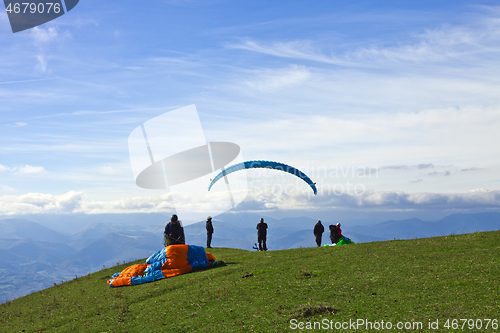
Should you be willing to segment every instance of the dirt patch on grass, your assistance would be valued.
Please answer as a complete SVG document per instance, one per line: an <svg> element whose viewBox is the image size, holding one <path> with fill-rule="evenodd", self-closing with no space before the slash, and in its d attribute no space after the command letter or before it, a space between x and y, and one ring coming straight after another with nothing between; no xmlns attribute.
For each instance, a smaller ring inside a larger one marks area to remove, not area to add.
<svg viewBox="0 0 500 333"><path fill-rule="evenodd" d="M323 305L319 305L308 304L304 305L303 305L293 313L293 317L298 318L296 317L301 317L305 318L313 316L317 314L336 314L339 310L333 308L328 306Z"/></svg>

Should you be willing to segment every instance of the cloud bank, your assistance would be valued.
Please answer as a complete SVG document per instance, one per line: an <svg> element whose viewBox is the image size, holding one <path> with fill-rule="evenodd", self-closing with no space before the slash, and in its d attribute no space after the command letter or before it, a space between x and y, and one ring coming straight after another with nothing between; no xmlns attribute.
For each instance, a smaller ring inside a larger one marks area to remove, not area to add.
<svg viewBox="0 0 500 333"><path fill-rule="evenodd" d="M345 50L338 47L332 50L317 42L308 39L288 41L260 41L253 39L243 39L239 42L226 44L229 48L238 49L284 58L305 60L344 67L375 67L385 63L400 64L442 64L448 62L469 63L477 59L479 55L498 53L500 50L498 45L500 38L498 31L500 24L497 16L498 8L490 8L490 12L479 19L460 26L444 25L426 30L420 33L407 36L406 41L392 45L388 43L384 44L365 43L357 47Z"/></svg>
<svg viewBox="0 0 500 333"><path fill-rule="evenodd" d="M284 200L282 196L273 194L254 194L252 198L247 198L247 203L252 200L252 211L263 211L275 209L284 209L309 211L345 209L379 209L388 211L411 210L434 210L479 209L500 209L500 191L491 191L484 189L480 189L472 191L459 193L430 193L426 192L408 193L401 191L367 191L361 194L349 193L331 194L319 192L319 196L312 196L302 193L291 195ZM172 212L175 208L170 198L170 194L154 195L107 201L89 201L85 192L72 191L59 195L32 193L17 196L9 195L0 197L0 215L57 214L74 214L78 213L91 214L122 213L165 213ZM214 207L207 203L186 200L186 206L196 212L209 212Z"/></svg>
<svg viewBox="0 0 500 333"><path fill-rule="evenodd" d="M340 207L365 208L406 209L444 209L466 209L489 208L500 208L500 191L490 191L482 189L461 193L432 193L426 192L412 193L408 193L401 191L368 191L360 195L343 194L339 196L329 196L327 200L321 204L321 206Z"/></svg>
<svg viewBox="0 0 500 333"><path fill-rule="evenodd" d="M28 165L12 167L5 166L0 164L0 172L9 172L13 174L20 175L44 174L48 173L43 166L34 166Z"/></svg>

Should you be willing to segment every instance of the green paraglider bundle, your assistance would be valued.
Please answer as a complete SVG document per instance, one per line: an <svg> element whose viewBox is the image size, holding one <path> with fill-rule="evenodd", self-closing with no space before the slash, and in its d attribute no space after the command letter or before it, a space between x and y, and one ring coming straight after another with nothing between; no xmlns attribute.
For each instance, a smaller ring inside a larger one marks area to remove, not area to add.
<svg viewBox="0 0 500 333"><path fill-rule="evenodd" d="M331 246L344 245L355 244L352 240L346 237L342 236L336 244L326 244L323 246Z"/></svg>

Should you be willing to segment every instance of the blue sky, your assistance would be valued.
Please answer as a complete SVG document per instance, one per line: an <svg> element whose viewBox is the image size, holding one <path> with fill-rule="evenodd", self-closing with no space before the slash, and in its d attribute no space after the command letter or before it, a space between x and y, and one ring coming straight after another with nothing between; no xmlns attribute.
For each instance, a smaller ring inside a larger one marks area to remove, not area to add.
<svg viewBox="0 0 500 333"><path fill-rule="evenodd" d="M406 211L417 216L420 211L453 212L500 208L500 61L500 6L494 1L343 2L325 1L123 1L117 2L82 0L72 11L51 22L13 35L5 11L0 13L0 214L137 212L170 211L167 193L135 187L126 141L133 128L165 112L195 103L208 140L239 143L244 159L277 160L297 166L314 178L324 191L314 198L297 195L295 209L308 216L317 211L390 212ZM260 208L271 207L274 198L252 198ZM357 172L368 169L377 171L369 178ZM348 190L348 184L359 185L357 194Z"/></svg>

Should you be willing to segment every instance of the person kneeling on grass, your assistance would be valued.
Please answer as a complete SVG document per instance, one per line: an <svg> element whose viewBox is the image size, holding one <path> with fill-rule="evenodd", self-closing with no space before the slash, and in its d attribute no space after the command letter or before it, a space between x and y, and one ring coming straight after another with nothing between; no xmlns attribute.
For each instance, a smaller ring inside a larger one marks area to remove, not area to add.
<svg viewBox="0 0 500 333"><path fill-rule="evenodd" d="M164 242L165 246L177 244L185 244L185 240L184 231L182 226L181 221L178 220L178 216L174 213L171 218L171 222L166 225L164 233Z"/></svg>

